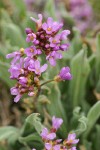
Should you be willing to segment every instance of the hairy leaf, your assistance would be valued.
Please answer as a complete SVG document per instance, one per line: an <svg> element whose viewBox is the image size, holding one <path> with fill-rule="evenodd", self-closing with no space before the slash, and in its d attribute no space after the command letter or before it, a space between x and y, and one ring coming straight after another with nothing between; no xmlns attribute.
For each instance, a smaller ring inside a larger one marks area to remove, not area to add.
<svg viewBox="0 0 100 150"><path fill-rule="evenodd" d="M82 100L84 100L85 93L86 83L90 70L90 68L88 60L86 56L86 52L85 50L81 50L78 54L73 57L71 61L71 72L73 76L72 80L70 82L69 89L69 93L70 99L72 102L73 107L80 105Z"/></svg>
<svg viewBox="0 0 100 150"><path fill-rule="evenodd" d="M7 139L11 138L9 137L12 136L17 133L18 135L19 130L17 128L10 126L6 126L8 127L0 127L0 141Z"/></svg>
<svg viewBox="0 0 100 150"><path fill-rule="evenodd" d="M88 121L88 126L87 130L85 134L86 138L88 136L91 130L94 126L96 122L100 116L100 101L98 102L92 107L88 113L87 117Z"/></svg>

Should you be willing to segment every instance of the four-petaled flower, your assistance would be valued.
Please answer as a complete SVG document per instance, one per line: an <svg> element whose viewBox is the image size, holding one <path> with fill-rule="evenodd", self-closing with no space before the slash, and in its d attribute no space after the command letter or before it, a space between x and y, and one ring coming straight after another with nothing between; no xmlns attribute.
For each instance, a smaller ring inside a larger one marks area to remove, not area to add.
<svg viewBox="0 0 100 150"><path fill-rule="evenodd" d="M34 46L32 46L25 49L25 54L29 57L31 57L37 54L36 47Z"/></svg>
<svg viewBox="0 0 100 150"><path fill-rule="evenodd" d="M47 143L45 145L46 150L60 150L60 145L59 144L57 145L53 145L55 146L51 145L53 144Z"/></svg>
<svg viewBox="0 0 100 150"><path fill-rule="evenodd" d="M12 95L16 95L15 99L14 97L14 102L16 102L17 103L20 99L22 95L20 94L18 88L14 87L13 86L10 90Z"/></svg>
<svg viewBox="0 0 100 150"><path fill-rule="evenodd" d="M47 128L43 128L42 133L40 134L43 140L52 140L56 138L56 134L54 132L50 133L49 132Z"/></svg>
<svg viewBox="0 0 100 150"><path fill-rule="evenodd" d="M36 35L34 33L30 33L27 35L26 42L34 42L36 39Z"/></svg>
<svg viewBox="0 0 100 150"><path fill-rule="evenodd" d="M47 20L47 23L43 23L42 27L46 32L48 34L53 34L51 33L56 32L64 25L62 23L60 24L56 22L53 22L53 20L50 16Z"/></svg>
<svg viewBox="0 0 100 150"><path fill-rule="evenodd" d="M34 71L37 75L41 75L42 71L43 72L47 69L48 65L46 64L44 64L41 68L40 63L37 59L34 63Z"/></svg>
<svg viewBox="0 0 100 150"><path fill-rule="evenodd" d="M55 51L51 52L46 58L48 61L49 59L50 64L53 66L57 65L56 64L56 59L61 59L62 58L62 54Z"/></svg>
<svg viewBox="0 0 100 150"><path fill-rule="evenodd" d="M56 118L54 115L52 118L52 128L56 130L57 131L60 127L63 122L62 118Z"/></svg>
<svg viewBox="0 0 100 150"><path fill-rule="evenodd" d="M66 138L65 143L67 146L71 146L78 143L79 141L79 139L76 139L76 134L74 133L70 134L69 133L67 140Z"/></svg>

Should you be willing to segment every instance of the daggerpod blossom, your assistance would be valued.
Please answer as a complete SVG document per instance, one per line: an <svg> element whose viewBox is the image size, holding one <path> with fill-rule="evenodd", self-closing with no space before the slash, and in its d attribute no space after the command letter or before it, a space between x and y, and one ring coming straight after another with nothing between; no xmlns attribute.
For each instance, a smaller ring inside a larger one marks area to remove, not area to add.
<svg viewBox="0 0 100 150"><path fill-rule="evenodd" d="M25 30L27 35L26 40L26 42L31 44L30 46L24 49L25 48L21 48L20 50L7 55L6 58L8 59L12 58L11 65L9 71L11 75L10 74L10 78L17 81L16 85L12 88L11 89L11 94L14 95L15 95L14 101L17 102L18 102L23 95L25 93L29 95L29 96L33 96L35 93L40 87L40 76L41 78L43 72L45 72L48 66L46 63L41 66L41 64L38 58L39 56L44 55L46 59L44 60L48 60L51 66L56 66L56 60L58 59L62 59L62 52L68 50L69 44L68 42L66 43L68 35L70 34L70 31L68 30L64 30L60 32L60 30L63 26L63 23L58 23L60 22L55 21L50 17L48 17L46 22L43 22L42 18L43 18L41 14L39 14L38 17L40 19L31 18L36 24L36 32L34 32L34 30L30 28L26 28L26 30ZM59 80L70 80L71 78L70 70L66 67L65 70L63 67L62 69L57 77L59 77ZM57 130L59 128L59 124L55 124L58 125L55 129Z"/></svg>
<svg viewBox="0 0 100 150"><path fill-rule="evenodd" d="M63 27L63 23L59 23L55 21L50 17L48 18L46 22L42 23L42 18L43 18L41 14L38 15L39 19L35 20L37 19L31 17L31 18L36 24L37 30L36 34L32 29L28 28L26 28L26 32L27 36L26 41L29 42L29 40L32 44L36 46L36 49L38 49L46 55L46 59L49 60L50 64L53 66L57 65L56 64L56 59L61 59L62 57L62 56L59 52L59 51L63 51L68 50L69 44L70 43L64 43L61 41L67 40L67 36L71 33L70 32L69 30L63 30L63 31L59 33L60 29ZM51 59L52 57L52 61Z"/></svg>
<svg viewBox="0 0 100 150"><path fill-rule="evenodd" d="M48 128L43 128L41 134L40 134L44 143L44 146L45 150L77 150L76 147L76 145L79 141L79 139L76 139L76 135L77 134L73 133L68 134L68 136L64 141L61 139L56 139L57 135L56 137L56 133L61 126L63 122L63 119L61 118L56 118L54 115L52 118L52 125L50 130L46 129ZM57 130L54 130L55 129Z"/></svg>

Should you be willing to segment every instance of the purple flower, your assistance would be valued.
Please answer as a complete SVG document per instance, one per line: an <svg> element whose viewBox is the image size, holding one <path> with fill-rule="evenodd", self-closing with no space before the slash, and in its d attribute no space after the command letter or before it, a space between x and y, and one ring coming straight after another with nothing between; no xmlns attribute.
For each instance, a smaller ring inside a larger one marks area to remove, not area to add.
<svg viewBox="0 0 100 150"><path fill-rule="evenodd" d="M49 143L45 143L45 146L46 150L60 150L60 145L54 145L53 147L53 145Z"/></svg>
<svg viewBox="0 0 100 150"><path fill-rule="evenodd" d="M27 84L28 80L26 77L19 77L19 83L24 86Z"/></svg>
<svg viewBox="0 0 100 150"><path fill-rule="evenodd" d="M28 70L33 71L35 70L35 60L31 59L30 59L27 65L28 65Z"/></svg>
<svg viewBox="0 0 100 150"><path fill-rule="evenodd" d="M67 139L66 140L66 144L69 145L73 145L78 143L79 141L79 139L76 139L76 134L74 133L70 134L69 134Z"/></svg>
<svg viewBox="0 0 100 150"><path fill-rule="evenodd" d="M30 71L34 71L34 64L35 60L30 57L26 57L24 60L24 68Z"/></svg>
<svg viewBox="0 0 100 150"><path fill-rule="evenodd" d="M50 47L54 47L58 44L60 43L60 35L57 35L57 36L49 38L50 46Z"/></svg>
<svg viewBox="0 0 100 150"><path fill-rule="evenodd" d="M62 46L61 44L59 48L63 51L69 50L68 49L70 45L68 44L62 44Z"/></svg>
<svg viewBox="0 0 100 150"><path fill-rule="evenodd" d="M9 90L11 90L11 94L13 95L17 95L19 92L18 93L18 88L14 87L13 87Z"/></svg>
<svg viewBox="0 0 100 150"><path fill-rule="evenodd" d="M30 57L25 57L24 60L24 68L27 69L29 65L29 63L31 59Z"/></svg>
<svg viewBox="0 0 100 150"><path fill-rule="evenodd" d="M30 34L34 32L33 31L31 28L26 28L25 30L26 34Z"/></svg>
<svg viewBox="0 0 100 150"><path fill-rule="evenodd" d="M17 79L20 74L24 74L24 70L21 68L20 68L19 64L15 65L12 65L10 69L8 70L11 74L10 78L13 79Z"/></svg>
<svg viewBox="0 0 100 150"><path fill-rule="evenodd" d="M29 57L31 57L37 54L36 47L35 46L31 46L31 47L25 49L25 54Z"/></svg>
<svg viewBox="0 0 100 150"><path fill-rule="evenodd" d="M40 134L43 139L46 140L54 140L52 139L56 138L56 134L52 132L53 133L49 133L47 128L43 128L42 133Z"/></svg>
<svg viewBox="0 0 100 150"><path fill-rule="evenodd" d="M26 42L34 42L36 39L36 35L34 33L30 33L27 35Z"/></svg>
<svg viewBox="0 0 100 150"><path fill-rule="evenodd" d="M39 41L37 40L35 40L34 43L34 45L39 45Z"/></svg>
<svg viewBox="0 0 100 150"><path fill-rule="evenodd" d="M37 55L43 54L42 53L41 49L36 49L36 51Z"/></svg>
<svg viewBox="0 0 100 150"><path fill-rule="evenodd" d="M63 25L61 22L60 24L58 23L53 21L53 20L50 16L47 20L47 23L43 23L42 26L42 27L46 32L48 34L52 34L53 32L57 32L59 29L60 31L60 29Z"/></svg>
<svg viewBox="0 0 100 150"><path fill-rule="evenodd" d="M13 86L10 90L12 95L16 95L15 99L14 97L14 102L16 102L16 103L20 100L21 96L21 94L19 92L18 88L14 87Z"/></svg>
<svg viewBox="0 0 100 150"><path fill-rule="evenodd" d="M60 72L58 76L59 76L61 80L71 80L72 78L72 76L70 72L70 68L68 67L63 67Z"/></svg>
<svg viewBox="0 0 100 150"><path fill-rule="evenodd" d="M18 94L14 99L15 104L16 103L21 99L22 95Z"/></svg>
<svg viewBox="0 0 100 150"><path fill-rule="evenodd" d="M42 25L42 17L43 19L42 14L38 14L38 18L40 18L38 20L32 17L31 18L36 24L37 25L37 29L40 29Z"/></svg>
<svg viewBox="0 0 100 150"><path fill-rule="evenodd" d="M53 116L52 121L52 128L58 130L63 122L64 121L60 118L55 118L55 116Z"/></svg>
<svg viewBox="0 0 100 150"><path fill-rule="evenodd" d="M44 64L41 68L40 63L37 59L34 64L34 72L38 75L42 75L40 74L46 70L48 65L46 64Z"/></svg>
<svg viewBox="0 0 100 150"><path fill-rule="evenodd" d="M10 78L12 79L14 79L19 78L17 77L21 74L19 66L15 65L17 66L12 65L8 71L9 71L11 75Z"/></svg>
<svg viewBox="0 0 100 150"><path fill-rule="evenodd" d="M11 93L16 96L14 100L16 102L18 102L22 95L26 93L30 96L32 96L35 94L34 89L37 89L38 86L40 86L40 77L42 73L46 70L48 65L46 64L45 63L42 67L40 64L40 62L38 59L38 55L42 54L42 53L46 55L46 60L50 60L49 61L52 66L55 66L56 64L56 60L62 58L62 54L57 51L64 51L68 49L69 44L63 42L62 40L66 40L67 37L70 32L69 30L65 30L60 33L58 33L61 28L62 28L63 24L55 21L50 17L47 20L47 21L42 24L42 16L40 13L38 16L39 19L36 19L31 17L32 20L35 21L37 29L35 33L31 28L26 28L26 30L25 30L27 35L26 42L31 42L32 45L24 50L22 47L18 53L17 51L7 55L6 57L8 58L12 58L11 66L9 70L10 74L11 74L10 78L13 79L15 79L17 81L16 86L18 88L11 89ZM59 128L62 123L62 119L53 117L53 127L56 131ZM60 80L64 79L69 78L70 72L62 71L61 71L59 75ZM48 133L47 139L48 138L52 138L52 136L55 136L55 133Z"/></svg>
<svg viewBox="0 0 100 150"><path fill-rule="evenodd" d="M49 59L50 64L53 66L57 65L56 64L56 59L61 59L62 58L62 54L59 53L55 51L51 52L46 58L48 61Z"/></svg>
<svg viewBox="0 0 100 150"><path fill-rule="evenodd" d="M18 51L14 52L11 53L6 55L7 60L8 59L13 58L12 62L10 63L13 64L18 60L20 59L21 55L22 54Z"/></svg>
<svg viewBox="0 0 100 150"><path fill-rule="evenodd" d="M70 30L63 30L60 34L60 39L62 40L66 40L67 36L70 34Z"/></svg>
<svg viewBox="0 0 100 150"><path fill-rule="evenodd" d="M21 74L24 74L24 70L22 68L23 63L23 59L20 59L20 62L15 65L13 63L8 71L12 74L11 75L10 78L13 79L19 78L17 77Z"/></svg>
<svg viewBox="0 0 100 150"><path fill-rule="evenodd" d="M35 93L33 92L29 92L28 95L30 96L34 96Z"/></svg>
<svg viewBox="0 0 100 150"><path fill-rule="evenodd" d="M72 146L71 150L77 150L75 146L73 148ZM69 150L70 150L70 149L69 149Z"/></svg>

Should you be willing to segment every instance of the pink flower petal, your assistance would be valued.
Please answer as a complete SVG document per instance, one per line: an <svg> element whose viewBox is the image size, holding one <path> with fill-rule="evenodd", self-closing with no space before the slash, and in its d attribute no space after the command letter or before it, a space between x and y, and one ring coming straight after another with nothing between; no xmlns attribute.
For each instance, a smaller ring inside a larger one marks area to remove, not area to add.
<svg viewBox="0 0 100 150"><path fill-rule="evenodd" d="M15 101L16 103L20 100L21 96L19 93L14 99L14 103Z"/></svg>
<svg viewBox="0 0 100 150"><path fill-rule="evenodd" d="M49 61L52 66L55 66L56 64L56 63L55 59L51 57L50 59L49 57Z"/></svg>
<svg viewBox="0 0 100 150"><path fill-rule="evenodd" d="M44 64L41 68L41 72L43 72L47 69L48 65L46 64Z"/></svg>

